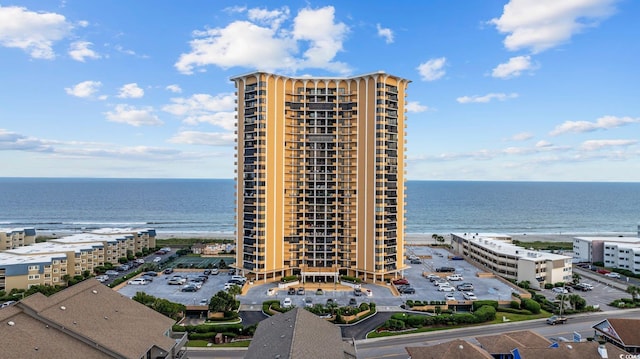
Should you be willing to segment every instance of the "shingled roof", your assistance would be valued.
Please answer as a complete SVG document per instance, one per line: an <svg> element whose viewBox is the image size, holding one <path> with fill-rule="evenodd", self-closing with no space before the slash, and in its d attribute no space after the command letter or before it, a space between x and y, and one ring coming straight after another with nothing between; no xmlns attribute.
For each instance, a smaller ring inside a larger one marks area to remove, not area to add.
<svg viewBox="0 0 640 359"><path fill-rule="evenodd" d="M545 348L551 345L551 341L532 331L525 330L505 333L499 335L481 336L476 338L483 349L492 354L509 354L515 348Z"/></svg>
<svg viewBox="0 0 640 359"><path fill-rule="evenodd" d="M609 318L593 326L593 328L610 339L621 344L623 347L640 347L640 323L640 319Z"/></svg>
<svg viewBox="0 0 640 359"><path fill-rule="evenodd" d="M355 350L353 346L343 341L340 328L308 311L300 308L295 308L285 313L275 315L260 322L245 356L245 359L284 358L314 358L323 359L355 358Z"/></svg>
<svg viewBox="0 0 640 359"><path fill-rule="evenodd" d="M479 347L462 339L458 339L430 346L416 347L409 347L405 348L411 359L494 359L491 355Z"/></svg>
<svg viewBox="0 0 640 359"><path fill-rule="evenodd" d="M6 326L0 336L0 346L6 355L8 349L12 357L23 358L32 357L36 350L41 358L46 350L48 357L72 357L95 358L111 357L136 358L144 357L149 350L154 350L157 354L170 352L176 344L176 340L170 338L171 328L175 321L105 286L94 279L89 279L48 297L38 293L25 298L14 306L0 311L0 320L4 323L13 322L8 331ZM20 351L14 355L13 350Z"/></svg>

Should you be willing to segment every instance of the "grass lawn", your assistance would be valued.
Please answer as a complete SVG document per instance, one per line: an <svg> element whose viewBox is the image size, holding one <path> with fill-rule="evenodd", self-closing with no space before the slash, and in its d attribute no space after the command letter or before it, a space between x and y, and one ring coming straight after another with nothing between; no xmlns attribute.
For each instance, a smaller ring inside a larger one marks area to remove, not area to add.
<svg viewBox="0 0 640 359"><path fill-rule="evenodd" d="M433 327L425 327L396 332L372 332L367 335L367 338L373 338L393 336L417 333L428 332L452 329L476 326L481 326L489 324L497 324L504 323L504 317L511 322L530 320L545 318L550 317L552 314L542 310L540 314L535 315L513 314L514 313L497 312L495 320L488 322L469 325L457 325Z"/></svg>
<svg viewBox="0 0 640 359"><path fill-rule="evenodd" d="M211 347L215 348L220 347L248 347L252 341L248 340L244 340L235 342L220 344L211 344L210 346L210 342L205 340L190 340L187 345L187 347Z"/></svg>

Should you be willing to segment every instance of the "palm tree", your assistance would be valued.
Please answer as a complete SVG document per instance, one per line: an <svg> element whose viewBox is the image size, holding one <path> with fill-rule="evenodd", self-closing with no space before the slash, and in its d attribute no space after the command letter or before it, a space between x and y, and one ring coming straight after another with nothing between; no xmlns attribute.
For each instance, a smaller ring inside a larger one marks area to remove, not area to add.
<svg viewBox="0 0 640 359"><path fill-rule="evenodd" d="M581 279L581 275L579 273L575 273L575 271L572 275L572 279L574 284L575 284L579 283Z"/></svg>
<svg viewBox="0 0 640 359"><path fill-rule="evenodd" d="M632 300L636 301L636 298L640 296L640 287L638 287L634 285L629 285L626 290L626 292L632 296Z"/></svg>

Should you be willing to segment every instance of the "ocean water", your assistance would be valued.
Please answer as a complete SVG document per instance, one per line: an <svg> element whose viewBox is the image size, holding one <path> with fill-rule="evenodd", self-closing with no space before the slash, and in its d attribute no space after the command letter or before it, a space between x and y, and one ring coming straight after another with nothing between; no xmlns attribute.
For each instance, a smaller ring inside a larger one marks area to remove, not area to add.
<svg viewBox="0 0 640 359"><path fill-rule="evenodd" d="M40 231L76 231L110 227L153 227L160 233L187 232L233 233L234 229L234 181L226 179L98 179L76 178L0 178L0 228L34 227ZM493 232L511 234L533 233L544 234L583 234L596 233L619 234L637 233L637 227L640 220L640 183L497 182L451 181L407 181L406 233Z"/></svg>

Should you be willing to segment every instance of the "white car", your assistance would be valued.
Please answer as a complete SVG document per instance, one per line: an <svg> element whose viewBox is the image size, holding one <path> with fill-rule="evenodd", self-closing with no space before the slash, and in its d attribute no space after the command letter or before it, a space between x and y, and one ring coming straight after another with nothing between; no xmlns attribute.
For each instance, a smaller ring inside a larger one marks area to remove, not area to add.
<svg viewBox="0 0 640 359"><path fill-rule="evenodd" d="M560 294L568 294L568 292L565 288L561 287L554 287L553 289L552 287L552 292Z"/></svg>
<svg viewBox="0 0 640 359"><path fill-rule="evenodd" d="M292 302L291 298L288 297L283 300L282 305L283 308L288 308L292 306Z"/></svg>
<svg viewBox="0 0 640 359"><path fill-rule="evenodd" d="M101 275L99 275L95 277L96 279L97 280L102 283L107 281L108 279L109 281L109 276L105 274Z"/></svg>
<svg viewBox="0 0 640 359"><path fill-rule="evenodd" d="M276 294L277 292L276 288L269 288L267 291L267 295L270 296L272 296Z"/></svg>
<svg viewBox="0 0 640 359"><path fill-rule="evenodd" d="M127 282L130 285L146 285L150 282L143 278L138 278L131 280Z"/></svg>
<svg viewBox="0 0 640 359"><path fill-rule="evenodd" d="M445 298L446 301L452 301L456 300L454 295L451 293L450 293L446 295Z"/></svg>
<svg viewBox="0 0 640 359"><path fill-rule="evenodd" d="M619 273L613 272L609 272L611 273L606 273L605 276L612 278L620 279L621 277Z"/></svg>
<svg viewBox="0 0 640 359"><path fill-rule="evenodd" d="M157 263L161 261L163 259L160 257L155 257L153 260L153 262Z"/></svg>
<svg viewBox="0 0 640 359"><path fill-rule="evenodd" d="M465 279L460 275L458 274L453 274L446 277L448 281L461 281Z"/></svg>
<svg viewBox="0 0 640 359"><path fill-rule="evenodd" d="M452 292L456 290L454 287L450 286L440 286L438 289L438 291L447 291Z"/></svg>
<svg viewBox="0 0 640 359"><path fill-rule="evenodd" d="M476 295L472 292L463 292L463 297L468 300L476 300L478 299Z"/></svg>

